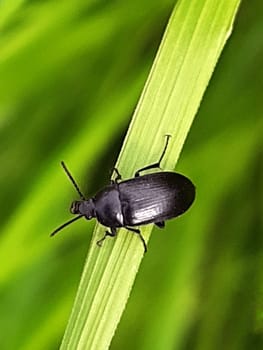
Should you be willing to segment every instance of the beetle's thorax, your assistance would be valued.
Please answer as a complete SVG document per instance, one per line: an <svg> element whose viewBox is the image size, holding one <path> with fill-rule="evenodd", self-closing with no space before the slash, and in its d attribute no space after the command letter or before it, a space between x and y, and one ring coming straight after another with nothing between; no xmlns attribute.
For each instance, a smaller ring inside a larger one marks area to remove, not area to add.
<svg viewBox="0 0 263 350"><path fill-rule="evenodd" d="M86 219L91 219L91 218L96 216L95 211L93 199L87 199L89 200L84 200L74 201L72 202L70 210L72 214L80 214L86 217Z"/></svg>
<svg viewBox="0 0 263 350"><path fill-rule="evenodd" d="M94 200L94 204L96 212L96 217L101 224L107 227L122 227L124 224L124 220L122 212L122 204L120 200L120 195L118 185L114 184L104 188L95 195Z"/></svg>

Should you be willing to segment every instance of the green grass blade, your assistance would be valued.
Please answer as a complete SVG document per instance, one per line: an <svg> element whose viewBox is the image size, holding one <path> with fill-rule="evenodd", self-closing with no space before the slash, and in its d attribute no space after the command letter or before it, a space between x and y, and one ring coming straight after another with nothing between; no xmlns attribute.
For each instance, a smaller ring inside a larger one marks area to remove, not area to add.
<svg viewBox="0 0 263 350"><path fill-rule="evenodd" d="M232 24L239 4L238 0L222 1L208 0L204 1L198 0L191 1L185 0L178 3L172 15L154 64L130 126L123 148L117 163L118 168L124 178L131 177L135 170L158 159L164 140L164 135L168 133L173 135L163 166L166 169L173 169L175 165L203 95L223 47L232 30ZM101 250L94 243L103 236L105 228L97 225L93 237L90 249L73 309L62 344L61 349L104 349L108 347L125 306L143 255L142 245L138 237L124 230L120 230L117 239L113 240L108 239ZM152 226L147 226L140 231L148 241Z"/></svg>

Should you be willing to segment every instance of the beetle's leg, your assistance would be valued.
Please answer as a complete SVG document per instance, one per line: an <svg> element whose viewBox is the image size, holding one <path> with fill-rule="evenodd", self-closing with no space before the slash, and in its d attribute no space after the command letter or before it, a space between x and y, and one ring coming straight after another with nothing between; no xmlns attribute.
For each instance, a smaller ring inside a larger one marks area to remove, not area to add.
<svg viewBox="0 0 263 350"><path fill-rule="evenodd" d="M129 228L131 227L125 227L126 229L135 233L138 234L143 244L144 248L144 251L146 254L147 250L147 246L145 241L139 229Z"/></svg>
<svg viewBox="0 0 263 350"><path fill-rule="evenodd" d="M122 179L122 177L117 168L114 167L113 169L113 173L116 173L117 175L115 179L113 180L111 180L111 182L112 184L117 183Z"/></svg>
<svg viewBox="0 0 263 350"><path fill-rule="evenodd" d="M112 227L111 229L110 227L110 232L108 231L105 232L105 234L102 239L101 239L96 242L99 247L101 247L103 242L106 238L107 236L114 237L116 236L117 232L116 228Z"/></svg>
<svg viewBox="0 0 263 350"><path fill-rule="evenodd" d="M154 222L156 223L154 224L160 228L164 228L165 226L165 222L163 221L159 222Z"/></svg>
<svg viewBox="0 0 263 350"><path fill-rule="evenodd" d="M152 164L143 168L140 169L136 171L134 176L137 177L141 176L140 175L140 172L151 169L158 168L160 169L160 165L159 163L155 163L153 164Z"/></svg>
<svg viewBox="0 0 263 350"><path fill-rule="evenodd" d="M140 169L135 172L135 177L139 177L140 176L140 172L151 169L157 168L161 169L160 165L163 158L166 152L171 135L166 134L166 142L163 150L159 160L158 162L154 163Z"/></svg>

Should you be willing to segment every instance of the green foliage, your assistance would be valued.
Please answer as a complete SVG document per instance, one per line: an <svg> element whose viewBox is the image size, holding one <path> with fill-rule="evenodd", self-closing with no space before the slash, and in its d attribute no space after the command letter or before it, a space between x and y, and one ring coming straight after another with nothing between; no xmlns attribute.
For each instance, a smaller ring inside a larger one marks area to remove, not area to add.
<svg viewBox="0 0 263 350"><path fill-rule="evenodd" d="M1 349L55 349L59 347L73 303L95 222L77 222L52 240L47 236L54 228L68 219L67 208L76 195L59 166L59 160L64 160L87 195L91 195L107 181L110 170L114 164L132 113L144 84L173 6L171 1L131 2L73 1L45 2L17 1L0 3L0 160L2 169L0 179L1 228L0 253L1 258L0 339ZM263 26L261 16L262 4L259 0L252 3L244 0L238 14L235 29L221 58L190 133L176 169L190 177L197 186L197 199L189 214L168 223L165 231L154 230L149 243L149 253L145 256L128 304L111 345L111 349L223 349L262 349L262 341L262 174L261 67ZM138 127L132 139L137 143L128 145L121 156L119 166L124 177L130 176L133 170L152 160L159 151L163 132L167 132L163 125L158 133ZM141 244L128 232L121 232L117 240L110 240L99 250L92 240L91 249L106 260L114 248L123 259L122 273L134 269L134 259L141 259ZM176 162L184 137L175 141L164 167L172 168ZM192 61L192 71L186 79L190 80L200 59L205 61L205 56ZM185 91L178 91L176 98L186 98ZM178 100L174 112L175 117L183 100ZM152 144L153 133L157 137Z"/></svg>

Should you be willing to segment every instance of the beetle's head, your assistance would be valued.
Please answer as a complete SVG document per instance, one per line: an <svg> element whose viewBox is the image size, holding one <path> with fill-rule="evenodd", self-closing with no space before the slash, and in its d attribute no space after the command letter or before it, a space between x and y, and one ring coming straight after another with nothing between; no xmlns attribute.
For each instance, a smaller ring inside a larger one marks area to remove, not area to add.
<svg viewBox="0 0 263 350"><path fill-rule="evenodd" d="M73 214L79 214L85 216L88 220L95 216L95 211L94 204L92 199L88 199L90 200L85 200L73 201L70 208L70 212Z"/></svg>
<svg viewBox="0 0 263 350"><path fill-rule="evenodd" d="M77 191L81 198L81 200L72 202L70 210L72 214L80 214L77 216L63 224L52 232L50 236L54 236L54 235L65 227L78 220L84 216L88 220L96 216L96 213L94 204L92 199L86 200L79 187L69 171L66 166L64 162L60 162L64 170Z"/></svg>
<svg viewBox="0 0 263 350"><path fill-rule="evenodd" d="M73 214L78 214L80 213L79 208L82 201L73 201L70 208L70 212Z"/></svg>

